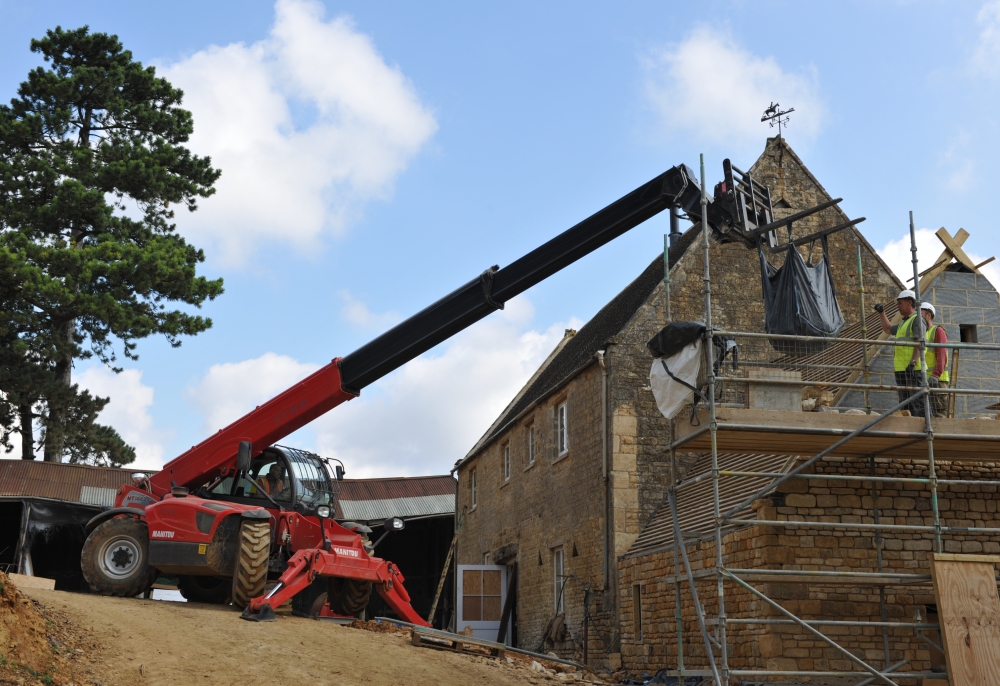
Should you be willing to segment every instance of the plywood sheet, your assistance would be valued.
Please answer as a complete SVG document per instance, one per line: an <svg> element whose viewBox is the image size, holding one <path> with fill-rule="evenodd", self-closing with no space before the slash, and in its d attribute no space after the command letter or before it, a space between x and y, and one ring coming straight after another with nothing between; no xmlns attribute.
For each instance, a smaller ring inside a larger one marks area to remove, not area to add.
<svg viewBox="0 0 1000 686"><path fill-rule="evenodd" d="M995 686L1000 683L1000 599L995 578L995 567L992 563L933 559L931 567L938 612L951 686Z"/></svg>

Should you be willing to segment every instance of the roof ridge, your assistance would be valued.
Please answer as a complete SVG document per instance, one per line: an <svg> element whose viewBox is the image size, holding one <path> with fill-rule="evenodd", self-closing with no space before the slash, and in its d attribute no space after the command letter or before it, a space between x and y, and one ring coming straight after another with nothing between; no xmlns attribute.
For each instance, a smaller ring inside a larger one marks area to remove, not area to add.
<svg viewBox="0 0 1000 686"><path fill-rule="evenodd" d="M783 137L777 136L767 139L764 152L751 167L751 171L760 164L771 145L780 145L800 167L809 179L826 198L826 200L833 200L832 196L825 188ZM906 287L864 235L858 227L855 225L850 227L875 258L889 275L893 277L901 289ZM850 217L844 212L838 204L832 207L840 215L842 222L850 221Z"/></svg>

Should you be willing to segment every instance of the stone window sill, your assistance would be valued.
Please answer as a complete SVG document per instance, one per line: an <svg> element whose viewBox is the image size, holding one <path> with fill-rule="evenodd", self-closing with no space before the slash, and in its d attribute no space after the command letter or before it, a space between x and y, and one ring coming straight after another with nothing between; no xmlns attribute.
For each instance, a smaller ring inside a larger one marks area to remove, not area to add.
<svg viewBox="0 0 1000 686"><path fill-rule="evenodd" d="M510 484L510 480L508 479L502 483L500 487L501 489L509 485Z"/></svg>
<svg viewBox="0 0 1000 686"><path fill-rule="evenodd" d="M570 453L568 451L556 457L552 462L552 464L555 464L564 460L569 457Z"/></svg>
<svg viewBox="0 0 1000 686"><path fill-rule="evenodd" d="M537 460L536 462L532 462L527 465L527 466L523 468L522 472L526 472L531 469L534 468L537 463Z"/></svg>

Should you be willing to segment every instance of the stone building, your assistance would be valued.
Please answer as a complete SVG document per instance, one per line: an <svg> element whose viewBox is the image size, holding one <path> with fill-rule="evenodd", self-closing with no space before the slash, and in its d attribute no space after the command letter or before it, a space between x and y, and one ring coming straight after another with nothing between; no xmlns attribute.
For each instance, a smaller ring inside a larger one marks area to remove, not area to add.
<svg viewBox="0 0 1000 686"><path fill-rule="evenodd" d="M640 557L628 557L641 533L661 509L670 481L670 424L658 411L648 384L651 359L645 344L666 323L663 260L661 254L581 329L568 334L480 440L455 467L459 483L456 508L468 512L457 542L457 564L518 564L515 589L516 645L588 660L595 667L618 668L620 659L634 671L662 664L667 647L661 642L638 642L632 632L632 585L651 583L643 570L666 573ZM764 314L758 254L737 243L712 243L710 249L715 327L735 331L763 331ZM860 327L859 254L868 304L893 301L902 285L856 228L849 228L829 236L832 276L847 323ZM750 172L770 188L776 213L780 218L831 198L783 139L771 139ZM696 224L669 250L671 318L676 321L703 320L701 229ZM836 206L796 224L798 236L848 220ZM750 339L743 348L749 359L771 359L775 356ZM682 473L698 467L698 455L686 455L680 465ZM665 623L668 616L652 606L653 622Z"/></svg>

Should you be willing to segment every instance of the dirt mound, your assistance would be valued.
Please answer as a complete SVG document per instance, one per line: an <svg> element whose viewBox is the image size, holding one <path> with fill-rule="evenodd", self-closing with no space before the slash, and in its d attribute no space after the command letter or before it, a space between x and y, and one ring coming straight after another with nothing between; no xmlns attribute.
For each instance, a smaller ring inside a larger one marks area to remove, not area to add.
<svg viewBox="0 0 1000 686"><path fill-rule="evenodd" d="M352 628L360 629L377 633L382 633L406 635L410 635L410 629L390 622L384 622L373 620L355 620L348 625Z"/></svg>
<svg viewBox="0 0 1000 686"><path fill-rule="evenodd" d="M20 592L5 574L0 573L0 683L25 683L62 684L71 681L73 670L69 657L75 650L72 639L61 623L44 616L38 603Z"/></svg>

